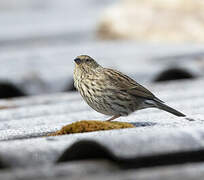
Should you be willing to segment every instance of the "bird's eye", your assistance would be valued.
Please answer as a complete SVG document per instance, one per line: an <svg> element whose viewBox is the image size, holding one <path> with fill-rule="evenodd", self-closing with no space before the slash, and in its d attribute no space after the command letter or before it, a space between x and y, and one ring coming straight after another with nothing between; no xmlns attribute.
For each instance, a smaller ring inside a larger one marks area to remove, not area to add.
<svg viewBox="0 0 204 180"><path fill-rule="evenodd" d="M88 62L92 61L90 59L86 59L87 63Z"/></svg>

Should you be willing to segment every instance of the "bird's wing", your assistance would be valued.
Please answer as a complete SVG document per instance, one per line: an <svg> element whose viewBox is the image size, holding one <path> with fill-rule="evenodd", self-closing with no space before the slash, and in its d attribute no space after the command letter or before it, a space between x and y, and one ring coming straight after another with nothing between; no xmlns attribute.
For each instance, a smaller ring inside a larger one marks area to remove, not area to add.
<svg viewBox="0 0 204 180"><path fill-rule="evenodd" d="M147 89L129 77L118 71L111 69L106 68L104 69L105 79L112 82L111 83L115 84L113 85L120 91L125 91L131 94L131 95L147 99L156 100L162 102L164 102L159 99Z"/></svg>

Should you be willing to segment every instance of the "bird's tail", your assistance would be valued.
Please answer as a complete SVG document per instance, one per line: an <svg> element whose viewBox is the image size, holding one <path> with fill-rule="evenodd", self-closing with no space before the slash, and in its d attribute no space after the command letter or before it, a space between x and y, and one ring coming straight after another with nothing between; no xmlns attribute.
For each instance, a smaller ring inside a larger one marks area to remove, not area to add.
<svg viewBox="0 0 204 180"><path fill-rule="evenodd" d="M176 110L165 104L160 102L156 102L155 104L157 108L161 109L168 112L173 114L177 116L183 117L187 116L182 113Z"/></svg>
<svg viewBox="0 0 204 180"><path fill-rule="evenodd" d="M151 100L146 100L145 103L148 104L149 107L155 107L168 112L177 116L183 117L187 116L182 113L176 110L165 104L164 103L164 102L156 98L157 99Z"/></svg>

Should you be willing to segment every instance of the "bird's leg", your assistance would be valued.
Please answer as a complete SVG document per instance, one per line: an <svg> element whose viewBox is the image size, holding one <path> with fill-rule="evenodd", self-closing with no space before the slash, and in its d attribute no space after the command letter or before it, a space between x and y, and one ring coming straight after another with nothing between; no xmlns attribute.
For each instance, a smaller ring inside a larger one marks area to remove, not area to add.
<svg viewBox="0 0 204 180"><path fill-rule="evenodd" d="M105 121L111 121L121 116L122 115L116 115L107 120Z"/></svg>

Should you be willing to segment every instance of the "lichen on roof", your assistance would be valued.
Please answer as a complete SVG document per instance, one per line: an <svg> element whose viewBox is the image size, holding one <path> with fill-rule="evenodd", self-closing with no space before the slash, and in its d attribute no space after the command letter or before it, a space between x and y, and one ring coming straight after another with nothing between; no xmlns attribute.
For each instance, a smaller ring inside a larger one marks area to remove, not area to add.
<svg viewBox="0 0 204 180"><path fill-rule="evenodd" d="M82 121L75 122L71 124L64 126L59 130L53 133L49 134L50 136L54 136L67 134L80 133L89 132L105 130L120 129L127 128L131 128L135 127L131 124L123 122L119 122L113 121L112 122L104 121L86 120L82 120Z"/></svg>

